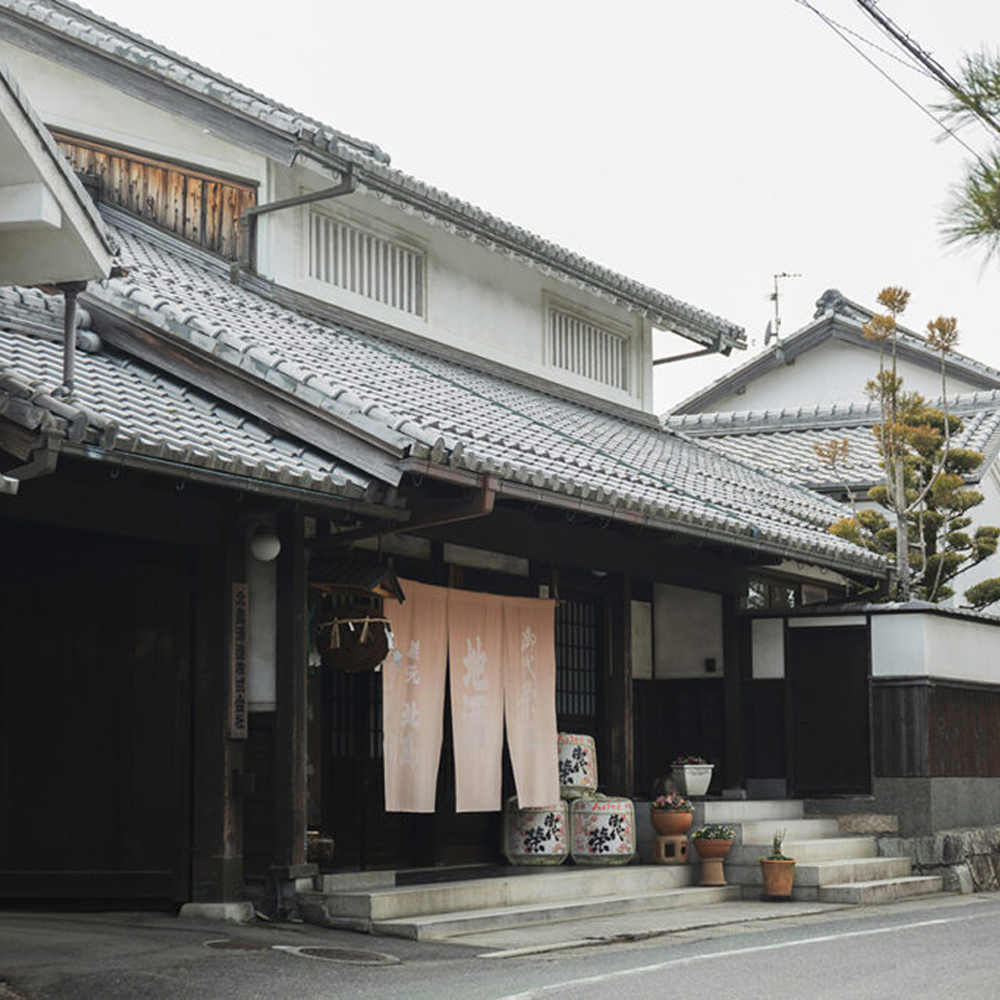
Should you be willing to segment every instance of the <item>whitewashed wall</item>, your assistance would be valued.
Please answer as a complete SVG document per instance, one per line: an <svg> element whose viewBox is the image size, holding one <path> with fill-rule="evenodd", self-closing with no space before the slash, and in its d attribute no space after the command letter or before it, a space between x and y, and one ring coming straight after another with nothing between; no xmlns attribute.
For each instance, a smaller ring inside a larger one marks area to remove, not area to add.
<svg viewBox="0 0 1000 1000"><path fill-rule="evenodd" d="M1000 683L1000 623L983 622L936 614L884 614L872 615L872 676L926 676L995 684Z"/></svg>
<svg viewBox="0 0 1000 1000"><path fill-rule="evenodd" d="M698 678L722 676L724 672L723 648L722 600L719 594L656 583L654 587L654 669L656 678ZM706 659L715 659L716 668L714 673L706 672Z"/></svg>
<svg viewBox="0 0 1000 1000"><path fill-rule="evenodd" d="M864 388L868 380L877 375L878 365L877 353L848 342L829 340L796 358L792 364L780 366L748 384L742 393L731 395L711 405L708 409L722 411L811 408L847 402L867 403ZM898 367L907 391L917 391L929 398L940 397L940 376L936 371L901 360ZM948 378L948 393L972 392L978 387L955 378Z"/></svg>

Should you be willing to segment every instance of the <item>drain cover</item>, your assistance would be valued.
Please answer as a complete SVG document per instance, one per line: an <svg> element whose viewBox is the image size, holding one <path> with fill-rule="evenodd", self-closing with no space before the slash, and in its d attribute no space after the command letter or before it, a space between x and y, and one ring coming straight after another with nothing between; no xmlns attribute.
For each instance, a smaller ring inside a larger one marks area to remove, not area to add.
<svg viewBox="0 0 1000 1000"><path fill-rule="evenodd" d="M302 957L350 964L367 965L390 965L399 964L401 960L397 957L389 954L371 951L323 946L296 946L274 945L275 950L279 950Z"/></svg>

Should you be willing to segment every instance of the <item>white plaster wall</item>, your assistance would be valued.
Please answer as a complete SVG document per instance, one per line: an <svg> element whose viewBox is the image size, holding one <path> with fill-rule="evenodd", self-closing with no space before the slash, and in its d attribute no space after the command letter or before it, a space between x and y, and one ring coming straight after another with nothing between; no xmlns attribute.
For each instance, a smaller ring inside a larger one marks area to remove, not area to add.
<svg viewBox="0 0 1000 1000"><path fill-rule="evenodd" d="M984 496L983 503L969 511L974 523L967 530L968 534L973 534L977 526L984 525L1000 526L1000 470L995 461L990 469L975 486ZM1000 555L994 555L954 578L949 584L955 592L955 596L949 600L949 604L958 607L964 604L964 592L975 584L992 577L1000 576ZM987 609L988 613L1000 615L1000 605Z"/></svg>
<svg viewBox="0 0 1000 1000"><path fill-rule="evenodd" d="M632 677L639 679L653 679L653 627L652 606L649 602L631 601L631 637Z"/></svg>
<svg viewBox="0 0 1000 1000"><path fill-rule="evenodd" d="M250 711L273 711L276 706L276 611L277 590L276 577L277 561L261 562L251 555L248 544L246 551L246 577L249 590L247 672L248 706Z"/></svg>
<svg viewBox="0 0 1000 1000"><path fill-rule="evenodd" d="M0 58L6 61L35 111L47 125L172 159L181 161L261 183L265 175L265 161L263 157L211 135L202 127L188 122L79 72L52 62L0 39Z"/></svg>
<svg viewBox="0 0 1000 1000"><path fill-rule="evenodd" d="M361 191L314 206L326 214L423 250L426 255L426 317L412 316L308 276L308 225L310 206L260 218L260 270L281 284L405 330L623 405L652 412L652 331L648 322L620 307L443 229ZM545 356L546 300L547 295L629 336L630 345L629 391L619 390L547 365ZM302 166L289 169L271 163L267 197L278 200L333 185L334 179Z"/></svg>
<svg viewBox="0 0 1000 1000"><path fill-rule="evenodd" d="M747 385L742 393L732 395L710 406L710 410L727 411L811 408L849 402L867 403L864 386L878 372L878 356L876 352L840 341L830 340L796 358L794 362L771 371ZM917 391L929 398L940 397L940 375L933 371L901 360L898 368L907 391ZM974 391L976 387L955 378L948 378L948 394Z"/></svg>
<svg viewBox="0 0 1000 1000"><path fill-rule="evenodd" d="M754 679L782 679L785 675L784 637L784 618L760 618L751 621L752 675Z"/></svg>
<svg viewBox="0 0 1000 1000"><path fill-rule="evenodd" d="M723 656L722 599L718 594L657 583L654 587L654 634L655 676L659 678L721 677L724 671ZM704 661L708 658L716 659L716 673L706 673Z"/></svg>
<svg viewBox="0 0 1000 1000"><path fill-rule="evenodd" d="M872 670L874 676L927 676L993 684L1000 683L1000 625L932 614L872 615Z"/></svg>

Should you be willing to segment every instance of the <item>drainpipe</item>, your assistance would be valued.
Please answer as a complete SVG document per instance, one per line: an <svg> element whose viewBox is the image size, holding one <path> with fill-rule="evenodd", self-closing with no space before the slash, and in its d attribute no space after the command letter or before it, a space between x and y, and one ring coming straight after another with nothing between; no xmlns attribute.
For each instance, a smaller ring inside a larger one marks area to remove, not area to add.
<svg viewBox="0 0 1000 1000"><path fill-rule="evenodd" d="M257 219L262 215L305 204L334 198L353 193L358 186L353 171L353 165L348 165L343 172L341 182L335 186L311 193L301 195L252 207L243 212L240 218L241 232L243 236L241 243L241 266L251 270L255 269L256 261Z"/></svg>
<svg viewBox="0 0 1000 1000"><path fill-rule="evenodd" d="M61 283L56 285L56 289L64 295L64 305L63 344L64 346L62 384L58 394L69 397L73 395L75 372L75 357L77 334L77 295L86 289L87 281Z"/></svg>

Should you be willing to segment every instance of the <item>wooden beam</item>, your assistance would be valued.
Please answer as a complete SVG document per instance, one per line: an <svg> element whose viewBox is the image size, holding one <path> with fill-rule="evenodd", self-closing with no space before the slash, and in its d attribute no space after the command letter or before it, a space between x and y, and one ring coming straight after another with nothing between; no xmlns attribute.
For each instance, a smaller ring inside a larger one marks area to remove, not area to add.
<svg viewBox="0 0 1000 1000"><path fill-rule="evenodd" d="M628 574L621 574L614 579L608 589L607 613L608 627L606 631L608 643L602 687L603 698L602 727L605 733L605 762L600 784L607 786L611 794L632 797L634 782L634 727L632 701L631 613L631 580Z"/></svg>
<svg viewBox="0 0 1000 1000"><path fill-rule="evenodd" d="M739 599L735 594L723 594L722 599L722 609L725 733L724 783L726 787L743 787L746 777L743 716L743 673L740 654Z"/></svg>

